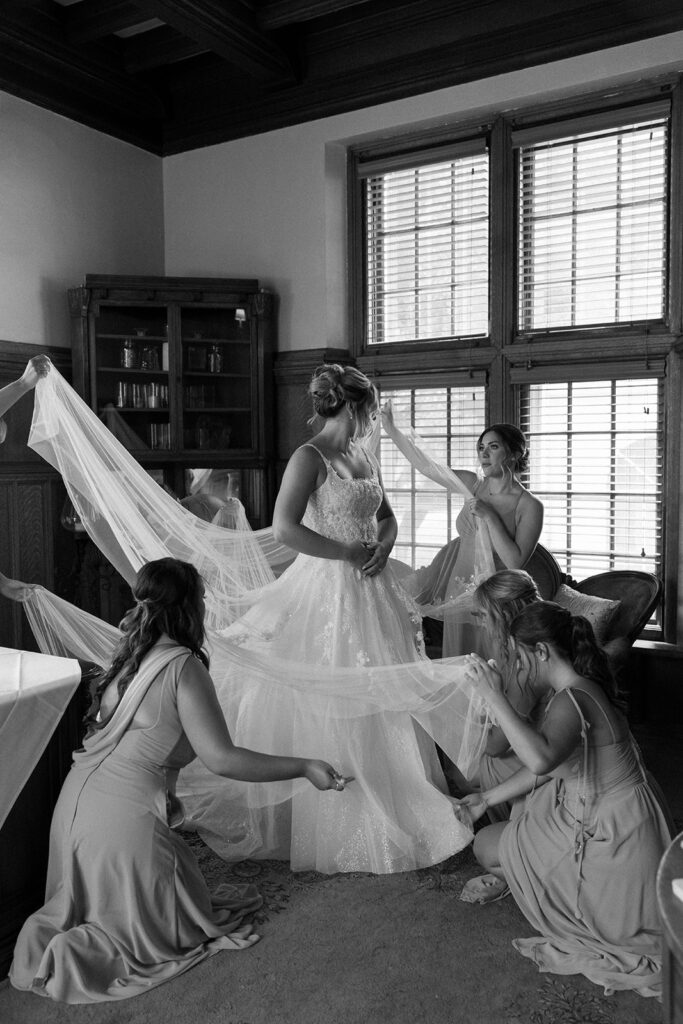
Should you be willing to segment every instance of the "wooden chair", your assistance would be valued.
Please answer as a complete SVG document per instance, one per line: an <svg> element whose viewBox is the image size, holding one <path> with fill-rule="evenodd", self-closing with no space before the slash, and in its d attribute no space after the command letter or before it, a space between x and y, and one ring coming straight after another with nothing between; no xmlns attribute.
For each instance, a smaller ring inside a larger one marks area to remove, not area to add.
<svg viewBox="0 0 683 1024"><path fill-rule="evenodd" d="M619 601L620 605L608 629L605 641L607 643L619 638L626 639L630 647L642 631L660 600L662 592L662 582L655 576L647 572L635 570L612 570L589 577L577 584L571 584L576 590L584 594Z"/></svg>
<svg viewBox="0 0 683 1024"><path fill-rule="evenodd" d="M565 575L555 558L544 546L539 543L524 567L536 584L542 600L553 600L561 583L565 581Z"/></svg>

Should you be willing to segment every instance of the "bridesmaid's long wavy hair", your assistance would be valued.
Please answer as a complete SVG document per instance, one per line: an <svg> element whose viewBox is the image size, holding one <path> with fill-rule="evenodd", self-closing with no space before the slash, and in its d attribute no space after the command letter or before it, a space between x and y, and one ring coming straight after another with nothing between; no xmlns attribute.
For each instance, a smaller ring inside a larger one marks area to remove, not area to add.
<svg viewBox="0 0 683 1024"><path fill-rule="evenodd" d="M362 436L369 433L372 428L372 414L378 410L379 402L377 389L367 376L354 367L337 364L323 364L314 371L308 390L313 402L314 413L325 419L336 417L345 407L357 415L358 435Z"/></svg>
<svg viewBox="0 0 683 1024"><path fill-rule="evenodd" d="M596 683L600 687L611 702L620 707L614 676L605 651L597 644L591 623L582 616L574 616L565 608L553 602L540 601L530 605L517 615L510 627L510 635L519 643L531 648L540 643L547 643L555 647L562 656L569 660L577 674Z"/></svg>
<svg viewBox="0 0 683 1024"><path fill-rule="evenodd" d="M166 635L180 645L185 647L208 668L209 660L203 649L205 637L201 600L203 595L203 582L195 567L188 563L172 558L162 558L145 564L138 573L132 591L136 604L126 613L119 626L123 634L115 650L111 664L100 677L85 721L91 731L102 728L108 719L97 721L102 695L111 681L117 677L118 704L138 670L142 660L162 635Z"/></svg>

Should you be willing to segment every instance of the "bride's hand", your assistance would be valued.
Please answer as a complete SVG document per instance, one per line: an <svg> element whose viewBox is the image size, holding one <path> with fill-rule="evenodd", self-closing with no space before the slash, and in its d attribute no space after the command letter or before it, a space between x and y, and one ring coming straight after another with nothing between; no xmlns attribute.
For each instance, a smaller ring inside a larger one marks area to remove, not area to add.
<svg viewBox="0 0 683 1024"><path fill-rule="evenodd" d="M362 570L368 562L368 550L365 545L359 541L355 541L346 545L346 555L345 560L351 564L355 569Z"/></svg>
<svg viewBox="0 0 683 1024"><path fill-rule="evenodd" d="M321 760L315 760L311 759L306 761L305 772L305 777L309 781L319 790L332 790L343 791L347 783L354 780L351 776L345 777L334 769L330 764Z"/></svg>
<svg viewBox="0 0 683 1024"><path fill-rule="evenodd" d="M363 545L366 551L366 561L362 568L362 572L364 576L371 577L380 573L386 565L389 555L389 551L381 541L371 541Z"/></svg>
<svg viewBox="0 0 683 1024"><path fill-rule="evenodd" d="M493 660L487 662L479 654L474 653L465 656L465 676L470 682L474 683L486 691L486 696L504 696L504 682L502 676Z"/></svg>

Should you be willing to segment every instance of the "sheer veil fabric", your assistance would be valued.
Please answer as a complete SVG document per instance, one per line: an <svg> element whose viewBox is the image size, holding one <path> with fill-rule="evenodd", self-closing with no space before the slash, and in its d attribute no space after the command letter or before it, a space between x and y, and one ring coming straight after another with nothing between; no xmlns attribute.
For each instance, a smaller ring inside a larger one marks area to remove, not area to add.
<svg viewBox="0 0 683 1024"><path fill-rule="evenodd" d="M232 530L195 518L151 479L54 368L38 383L29 445L59 471L88 535L130 584L145 561L168 556L192 562L205 579L207 633L212 675L234 742L268 752L326 758L357 779L342 795L320 794L304 781L246 784L214 777L196 760L180 773L178 791L192 820L223 857L285 856L296 869L392 871L434 863L468 844L472 831L455 817L447 796L429 783L429 755L421 738L426 732L467 775L479 757L487 730L484 703L465 678L462 657L430 662L421 650L418 611L389 567L373 581L361 581L349 565L299 555L280 578L276 574L293 559L293 551L275 542L271 530L250 531L245 518ZM106 664L119 635L118 630L38 587L30 591L25 607L41 650ZM329 651L332 626L322 616L336 616L341 608L346 616L334 626L334 643L351 645L341 658ZM376 794L371 781L382 766L372 763L374 747L390 754ZM378 831L374 852L358 854L359 832ZM413 633L387 626L398 617L414 623ZM310 852L298 837L308 836L317 852ZM282 837L291 833L291 849L282 849ZM346 819L343 835L331 818ZM416 814L414 809L432 801L435 807ZM291 628L294 601L299 619Z"/></svg>

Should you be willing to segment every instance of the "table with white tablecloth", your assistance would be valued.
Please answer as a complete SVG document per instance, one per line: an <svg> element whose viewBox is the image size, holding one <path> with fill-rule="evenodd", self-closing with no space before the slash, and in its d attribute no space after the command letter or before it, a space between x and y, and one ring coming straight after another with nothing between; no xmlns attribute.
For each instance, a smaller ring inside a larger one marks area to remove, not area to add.
<svg viewBox="0 0 683 1024"><path fill-rule="evenodd" d="M0 648L0 822L1 826L44 751L81 679L80 665L76 660L4 648Z"/></svg>

